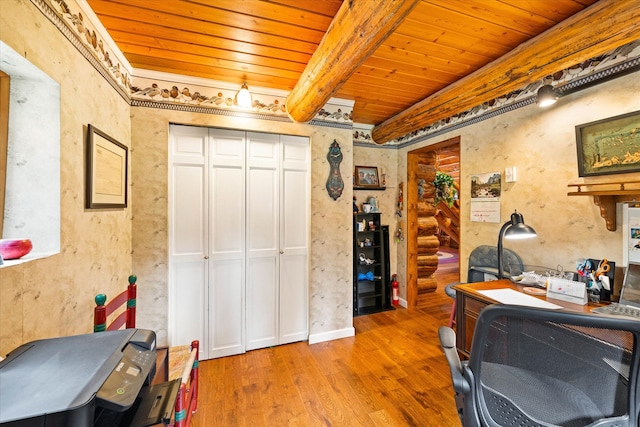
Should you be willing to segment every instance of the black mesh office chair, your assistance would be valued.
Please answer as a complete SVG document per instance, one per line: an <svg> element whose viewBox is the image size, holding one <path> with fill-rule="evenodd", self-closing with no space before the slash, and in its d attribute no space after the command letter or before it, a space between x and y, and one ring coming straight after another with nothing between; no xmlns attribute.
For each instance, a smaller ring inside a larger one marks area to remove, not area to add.
<svg viewBox="0 0 640 427"><path fill-rule="evenodd" d="M455 346L455 332L444 325L439 330L440 341L450 367L457 407L464 427L494 426L631 427L640 425L640 384L639 380L640 354L640 323L636 320L507 305L492 305L481 311L474 333L469 361L461 362Z"/></svg>

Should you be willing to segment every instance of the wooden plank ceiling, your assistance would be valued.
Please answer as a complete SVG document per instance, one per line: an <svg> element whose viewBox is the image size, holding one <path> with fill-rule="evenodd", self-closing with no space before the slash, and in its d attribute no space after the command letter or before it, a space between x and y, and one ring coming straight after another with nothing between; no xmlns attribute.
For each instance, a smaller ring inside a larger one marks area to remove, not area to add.
<svg viewBox="0 0 640 427"><path fill-rule="evenodd" d="M127 59L134 68L159 71L241 84L292 91L328 31L340 31L347 37L349 29L329 28L342 5L340 0L87 0L89 4ZM353 120L357 123L379 125L497 60L517 50L519 46L591 6L596 0L421 0L370 56L363 57L353 73L330 95L355 101ZM370 11L374 0L345 0L353 10ZM601 0L599 4L606 3L618 4L617 0ZM354 40L361 34L348 34Z"/></svg>

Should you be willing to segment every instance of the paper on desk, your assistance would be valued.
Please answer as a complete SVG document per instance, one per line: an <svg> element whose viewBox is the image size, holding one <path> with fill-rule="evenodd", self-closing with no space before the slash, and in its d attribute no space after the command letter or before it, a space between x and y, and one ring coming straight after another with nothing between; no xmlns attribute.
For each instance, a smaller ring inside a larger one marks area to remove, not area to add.
<svg viewBox="0 0 640 427"><path fill-rule="evenodd" d="M478 292L492 299L504 304L528 306L532 307L554 309L561 309L561 306L530 296L512 289L504 288L506 289L484 290L479 290Z"/></svg>

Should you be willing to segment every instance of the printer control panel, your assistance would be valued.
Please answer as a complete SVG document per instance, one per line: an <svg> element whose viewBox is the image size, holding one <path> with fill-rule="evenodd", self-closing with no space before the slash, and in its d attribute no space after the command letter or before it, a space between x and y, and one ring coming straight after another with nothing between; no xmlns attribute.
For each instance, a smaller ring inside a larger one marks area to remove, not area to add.
<svg viewBox="0 0 640 427"><path fill-rule="evenodd" d="M144 342L139 342L131 341L124 347L122 358L110 374L97 393L97 402L99 406L119 412L124 411L133 405L150 372L155 369L156 358L155 347L155 340L152 346Z"/></svg>

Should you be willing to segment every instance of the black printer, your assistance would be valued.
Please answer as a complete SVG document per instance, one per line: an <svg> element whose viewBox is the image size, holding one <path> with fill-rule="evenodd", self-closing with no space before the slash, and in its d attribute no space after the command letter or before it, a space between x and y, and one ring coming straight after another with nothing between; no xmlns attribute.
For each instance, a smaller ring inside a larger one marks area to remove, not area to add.
<svg viewBox="0 0 640 427"><path fill-rule="evenodd" d="M153 331L141 329L121 330L33 341L16 348L0 364L0 425L10 427L40 427L143 426L169 422L179 385L178 381L149 386L155 373L156 353L156 337Z"/></svg>

